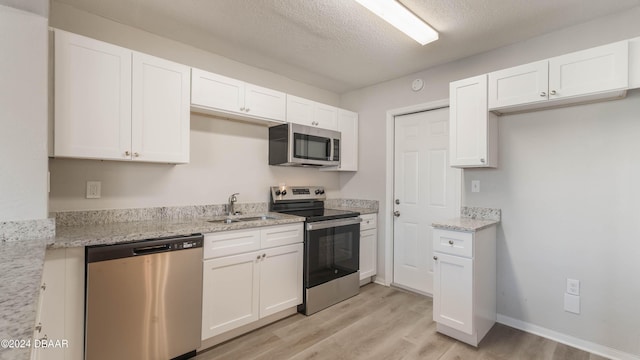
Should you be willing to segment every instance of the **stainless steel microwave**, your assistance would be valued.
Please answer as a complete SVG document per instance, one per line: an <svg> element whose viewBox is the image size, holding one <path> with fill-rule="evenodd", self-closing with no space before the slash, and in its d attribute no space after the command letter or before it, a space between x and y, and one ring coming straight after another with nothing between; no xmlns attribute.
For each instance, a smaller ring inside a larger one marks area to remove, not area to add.
<svg viewBox="0 0 640 360"><path fill-rule="evenodd" d="M336 131L292 123L281 124L269 128L269 165L326 167L340 165L340 147L341 133Z"/></svg>

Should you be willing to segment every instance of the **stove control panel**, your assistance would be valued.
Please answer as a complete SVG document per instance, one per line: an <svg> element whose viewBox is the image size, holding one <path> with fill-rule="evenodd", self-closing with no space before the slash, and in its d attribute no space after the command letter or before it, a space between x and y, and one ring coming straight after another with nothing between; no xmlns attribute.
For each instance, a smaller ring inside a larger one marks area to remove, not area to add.
<svg viewBox="0 0 640 360"><path fill-rule="evenodd" d="M273 203L289 201L321 200L322 201L326 199L325 190L323 186L273 186L271 189L271 199Z"/></svg>

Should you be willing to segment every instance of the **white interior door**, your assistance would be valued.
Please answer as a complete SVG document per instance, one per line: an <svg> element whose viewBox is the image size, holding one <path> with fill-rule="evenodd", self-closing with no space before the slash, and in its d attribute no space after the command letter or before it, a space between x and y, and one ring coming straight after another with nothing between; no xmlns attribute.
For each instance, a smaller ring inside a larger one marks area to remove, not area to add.
<svg viewBox="0 0 640 360"><path fill-rule="evenodd" d="M431 224L435 221L458 216L460 206L461 170L448 167L449 145L448 107L424 112L395 117L394 162L394 209L393 284L429 294L433 292L432 229Z"/></svg>

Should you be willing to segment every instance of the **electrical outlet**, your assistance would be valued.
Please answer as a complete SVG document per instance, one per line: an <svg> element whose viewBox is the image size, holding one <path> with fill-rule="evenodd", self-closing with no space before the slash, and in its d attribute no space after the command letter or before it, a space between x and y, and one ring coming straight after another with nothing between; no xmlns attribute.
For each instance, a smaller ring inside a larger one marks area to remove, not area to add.
<svg viewBox="0 0 640 360"><path fill-rule="evenodd" d="M478 180L472 180L471 183L471 192L478 193L480 192L480 181Z"/></svg>
<svg viewBox="0 0 640 360"><path fill-rule="evenodd" d="M567 279L567 283L566 292L569 294L579 296L580 294L580 281L575 279L571 279L569 278Z"/></svg>
<svg viewBox="0 0 640 360"><path fill-rule="evenodd" d="M101 198L101 182L99 181L87 181L86 188L86 198L89 199L96 199Z"/></svg>

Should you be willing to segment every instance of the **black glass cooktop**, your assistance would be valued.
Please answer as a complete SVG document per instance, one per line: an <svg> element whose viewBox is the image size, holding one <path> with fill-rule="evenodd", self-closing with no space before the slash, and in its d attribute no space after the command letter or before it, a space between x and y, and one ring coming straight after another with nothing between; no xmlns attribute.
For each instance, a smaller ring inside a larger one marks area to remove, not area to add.
<svg viewBox="0 0 640 360"><path fill-rule="evenodd" d="M343 210L327 209L321 208L323 209L314 209L300 210L286 211L287 214L305 217L307 222L313 222L345 218L356 217L360 215L358 212L347 211ZM285 212L284 210L279 212Z"/></svg>

